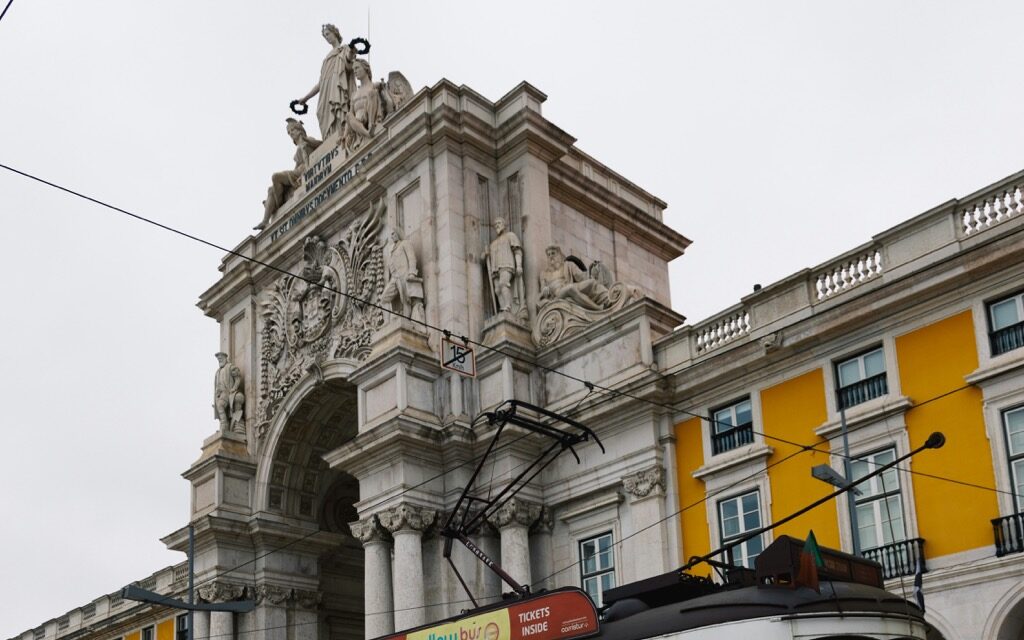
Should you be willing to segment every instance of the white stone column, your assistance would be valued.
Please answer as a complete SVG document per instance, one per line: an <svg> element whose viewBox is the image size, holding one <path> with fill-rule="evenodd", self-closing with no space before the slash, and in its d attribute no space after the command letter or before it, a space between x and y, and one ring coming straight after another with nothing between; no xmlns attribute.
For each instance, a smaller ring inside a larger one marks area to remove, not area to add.
<svg viewBox="0 0 1024 640"><path fill-rule="evenodd" d="M233 640L234 636L234 616L233 612L214 611L210 611L210 640Z"/></svg>
<svg viewBox="0 0 1024 640"><path fill-rule="evenodd" d="M554 569L552 560L553 554L552 544L553 520L551 510L547 507L542 507L541 514L531 529L531 571L533 582L530 590L535 592L545 589L554 588L551 574Z"/></svg>
<svg viewBox="0 0 1024 640"><path fill-rule="evenodd" d="M505 587L499 576L483 563L473 558L475 569L474 575L478 576L477 584L481 585L484 603L489 604L499 600ZM501 564L499 537L499 531L488 522L483 522L480 527L475 537L475 542L482 551L495 562Z"/></svg>
<svg viewBox="0 0 1024 640"><path fill-rule="evenodd" d="M392 592L391 543L391 536L382 526L376 514L362 520L348 524L352 534L363 544L365 556L364 573L364 603L365 635L367 639L389 634L395 631L394 605Z"/></svg>
<svg viewBox="0 0 1024 640"><path fill-rule="evenodd" d="M195 611L193 614L193 626L194 624L193 636L194 640L209 640L210 632L210 620L208 611Z"/></svg>
<svg viewBox="0 0 1024 640"><path fill-rule="evenodd" d="M666 526L664 521L665 471L661 465L657 465L622 478L624 490L631 496L629 504L631 528L637 534L623 543L621 557L628 558L630 562L623 562L622 583L629 582L650 577L667 571L667 561L668 555Z"/></svg>
<svg viewBox="0 0 1024 640"><path fill-rule="evenodd" d="M317 640L319 636L319 627L318 610L322 595L320 591L294 589L293 594L295 600L294 619L293 625L294 633L292 637L296 640Z"/></svg>
<svg viewBox="0 0 1024 640"><path fill-rule="evenodd" d="M524 501L513 497L491 516L491 523L500 531L501 566L511 577L522 585L531 585L530 549L529 544L529 527L536 522L540 515L541 509L540 505Z"/></svg>
<svg viewBox="0 0 1024 640"><path fill-rule="evenodd" d="M436 522L437 511L406 503L379 513L380 523L391 533L394 540L394 616L396 632L421 625L426 621L425 610L422 540L423 533Z"/></svg>
<svg viewBox="0 0 1024 640"><path fill-rule="evenodd" d="M287 636L288 617L287 612L287 603L291 595L291 589L275 585L263 583L257 586L255 592L255 598L257 605L255 612L255 628L260 630L258 634L262 640L285 640Z"/></svg>

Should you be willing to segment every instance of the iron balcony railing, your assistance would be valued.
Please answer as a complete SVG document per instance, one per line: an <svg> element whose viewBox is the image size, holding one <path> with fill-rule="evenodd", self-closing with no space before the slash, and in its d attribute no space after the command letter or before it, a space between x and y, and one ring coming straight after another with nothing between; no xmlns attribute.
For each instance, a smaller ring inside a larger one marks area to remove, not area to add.
<svg viewBox="0 0 1024 640"><path fill-rule="evenodd" d="M753 443L753 432L752 423L746 423L746 424L735 426L726 431L712 435L712 449L714 455L749 444Z"/></svg>
<svg viewBox="0 0 1024 640"><path fill-rule="evenodd" d="M838 395L840 407L845 409L850 407L884 395L888 393L886 373L884 372L849 385L842 387L838 390Z"/></svg>
<svg viewBox="0 0 1024 640"><path fill-rule="evenodd" d="M991 352L993 356L999 355L1019 348L1024 347L1024 321L1016 324L1008 326L996 331L989 332Z"/></svg>
<svg viewBox="0 0 1024 640"><path fill-rule="evenodd" d="M998 518L992 520L993 529L996 551L996 555L1000 557L1005 555L1024 551L1024 513L1016 513L1011 515Z"/></svg>
<svg viewBox="0 0 1024 640"><path fill-rule="evenodd" d="M918 562L920 562L922 572L926 571L925 558L923 550L924 539L916 538L897 542L873 549L863 550L862 555L866 558L878 562L882 565L884 580L902 576L913 575L917 572Z"/></svg>

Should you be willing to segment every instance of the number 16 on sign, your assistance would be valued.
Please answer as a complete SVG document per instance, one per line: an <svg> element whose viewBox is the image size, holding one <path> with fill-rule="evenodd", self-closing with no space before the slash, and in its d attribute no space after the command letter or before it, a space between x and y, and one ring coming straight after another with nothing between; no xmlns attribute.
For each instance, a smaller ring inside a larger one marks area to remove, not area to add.
<svg viewBox="0 0 1024 640"><path fill-rule="evenodd" d="M473 349L467 346L452 341L447 338L442 338L441 361L442 367L468 377L475 377L476 370L475 365L475 355Z"/></svg>

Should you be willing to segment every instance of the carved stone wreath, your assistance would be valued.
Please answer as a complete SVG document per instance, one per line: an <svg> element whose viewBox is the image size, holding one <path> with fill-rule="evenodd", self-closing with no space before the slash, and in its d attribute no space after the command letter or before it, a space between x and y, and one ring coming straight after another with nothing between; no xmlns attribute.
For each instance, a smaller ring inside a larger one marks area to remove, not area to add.
<svg viewBox="0 0 1024 640"><path fill-rule="evenodd" d="M384 287L384 267L380 237L386 205L379 203L350 225L337 244L330 245L318 236L312 235L304 242L304 265L300 276L283 275L265 291L261 300L260 398L257 409L257 435L263 437L286 395L313 367L331 359L345 358L365 361L370 352L372 335L385 321L384 312L372 305L378 304Z"/></svg>

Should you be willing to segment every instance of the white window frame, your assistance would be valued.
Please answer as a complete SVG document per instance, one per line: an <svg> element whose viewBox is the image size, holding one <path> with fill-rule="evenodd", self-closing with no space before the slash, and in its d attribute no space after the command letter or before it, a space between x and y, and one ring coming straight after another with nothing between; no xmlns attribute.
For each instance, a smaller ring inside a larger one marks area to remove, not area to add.
<svg viewBox="0 0 1024 640"><path fill-rule="evenodd" d="M1021 416L1021 420L1024 421L1024 406L1008 407L1000 411L1001 425L1005 445L1004 450L1006 458L1010 490L1012 494L1012 507L1015 513L1024 512L1024 444L1022 444L1021 449L1015 452L1012 443L1008 418L1012 414Z"/></svg>
<svg viewBox="0 0 1024 640"><path fill-rule="evenodd" d="M846 356L832 361L832 368L834 384L834 401L837 413L841 406L840 397L842 389L863 381L868 378L884 374L886 378L886 394L845 407L847 411L855 407L888 395L893 392L891 381L897 376L890 376L890 371L894 371L892 364L889 360L889 353L895 351L883 343L860 351L851 356ZM879 352L884 367L881 372L866 376L865 358ZM857 362L857 379L843 384L841 377L841 370L843 366L853 362Z"/></svg>
<svg viewBox="0 0 1024 640"><path fill-rule="evenodd" d="M716 521L718 525L719 538L722 545L726 544L730 541L766 525L763 516L765 512L759 489L756 488L716 501ZM736 565L753 569L754 561L768 544L763 533L760 537L760 548L755 554L751 555L748 546L758 538L749 540L733 549L733 559ZM726 535L723 508L725 503L736 502L738 506L737 515L740 527L738 532L732 535ZM744 523L743 499L749 496L753 496L753 502L757 506L758 524L754 527L749 529L745 528ZM722 562L729 562L727 553L723 558Z"/></svg>
<svg viewBox="0 0 1024 640"><path fill-rule="evenodd" d="M858 538L861 550L869 550L908 540L908 526L903 489L898 470L892 469L858 486L863 495L853 495L855 507L858 511L858 530L850 533ZM851 465L861 462L866 462L865 473L859 477L869 474L879 467L896 459L898 455L896 445L891 445L886 448L858 456L851 461ZM860 517L860 507L871 505L873 512L876 544L868 547L860 535L864 523ZM900 532L892 528L893 514L889 501L896 497L900 527ZM895 487L889 486L886 476L895 483ZM883 461L877 459L883 456L892 457ZM858 479L858 474L853 474L852 480Z"/></svg>
<svg viewBox="0 0 1024 640"><path fill-rule="evenodd" d="M603 607L604 577L610 576L611 585L606 588L613 588L617 585L616 576L615 547L615 536L614 531L609 530L577 541L577 550L579 555L580 587L589 594L598 608ZM592 543L596 545L596 552L593 556L596 562L594 570L587 572L585 563L587 558L584 554L584 546ZM586 587L589 580L596 580L597 592L593 593ZM608 539L607 551L600 551L599 541L604 538ZM609 564L603 567L600 558L603 554Z"/></svg>
<svg viewBox="0 0 1024 640"><path fill-rule="evenodd" d="M740 447L732 447L716 454L714 450L713 437L748 424L752 427L755 422L755 404L751 396L747 396L709 410L709 451L711 456L719 455ZM739 423L737 415L737 408L746 403L750 419L749 423ZM719 430L720 421L719 414L728 411L731 425L725 429ZM754 442L752 433L752 439L750 445Z"/></svg>
<svg viewBox="0 0 1024 640"><path fill-rule="evenodd" d="M1024 292L1018 292L1012 295L990 301L986 305L986 314L988 318L988 327L990 332L997 331L1006 327L996 327L995 317L993 313L994 307L1010 301L1014 302L1018 320L1014 324L1024 321Z"/></svg>
<svg viewBox="0 0 1024 640"><path fill-rule="evenodd" d="M156 640L156 625L148 625L140 629L140 640ZM150 633L149 638L146 637L147 630Z"/></svg>

